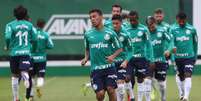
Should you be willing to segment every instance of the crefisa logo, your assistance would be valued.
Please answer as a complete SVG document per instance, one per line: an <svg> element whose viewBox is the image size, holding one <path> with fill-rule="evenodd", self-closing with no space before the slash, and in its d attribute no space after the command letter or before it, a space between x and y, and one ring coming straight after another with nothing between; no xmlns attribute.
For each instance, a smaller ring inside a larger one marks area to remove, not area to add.
<svg viewBox="0 0 201 101"><path fill-rule="evenodd" d="M83 39L83 34L88 30L91 28L91 23L88 14L62 14L60 15L53 15L51 16L43 30L49 33L52 38L55 39ZM104 17L104 19L107 19L111 17L111 15L109 14L105 14Z"/></svg>

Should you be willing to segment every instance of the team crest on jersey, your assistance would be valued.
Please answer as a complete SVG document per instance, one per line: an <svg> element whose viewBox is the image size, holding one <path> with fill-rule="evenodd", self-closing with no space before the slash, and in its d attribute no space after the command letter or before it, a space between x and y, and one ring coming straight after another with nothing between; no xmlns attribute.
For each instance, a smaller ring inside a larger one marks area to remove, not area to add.
<svg viewBox="0 0 201 101"><path fill-rule="evenodd" d="M110 35L108 34L107 33L104 37L105 40L109 40L110 39Z"/></svg>
<svg viewBox="0 0 201 101"><path fill-rule="evenodd" d="M141 32L140 30L137 34L138 36L142 36L143 34L142 30Z"/></svg>
<svg viewBox="0 0 201 101"><path fill-rule="evenodd" d="M120 36L119 39L119 41L123 42L124 41L124 37L122 36Z"/></svg>
<svg viewBox="0 0 201 101"><path fill-rule="evenodd" d="M157 37L160 37L158 38L162 37L162 33L160 32L158 32L157 35Z"/></svg>
<svg viewBox="0 0 201 101"><path fill-rule="evenodd" d="M186 34L190 34L192 32L190 30L186 30Z"/></svg>
<svg viewBox="0 0 201 101"><path fill-rule="evenodd" d="M167 30L167 27L162 27L166 30Z"/></svg>

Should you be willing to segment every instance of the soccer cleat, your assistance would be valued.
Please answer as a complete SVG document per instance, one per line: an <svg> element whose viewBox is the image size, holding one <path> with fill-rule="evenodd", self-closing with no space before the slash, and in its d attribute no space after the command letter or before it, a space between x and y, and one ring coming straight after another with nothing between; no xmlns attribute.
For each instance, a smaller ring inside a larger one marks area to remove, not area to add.
<svg viewBox="0 0 201 101"><path fill-rule="evenodd" d="M38 88L37 87L36 92L38 97L41 98L42 94L40 89Z"/></svg>
<svg viewBox="0 0 201 101"><path fill-rule="evenodd" d="M86 96L89 88L86 84L83 84L81 90L84 96Z"/></svg>
<svg viewBox="0 0 201 101"><path fill-rule="evenodd" d="M182 95L180 98L180 101L184 101L182 100L184 99Z"/></svg>
<svg viewBox="0 0 201 101"><path fill-rule="evenodd" d="M182 101L188 101L188 100L184 98Z"/></svg>

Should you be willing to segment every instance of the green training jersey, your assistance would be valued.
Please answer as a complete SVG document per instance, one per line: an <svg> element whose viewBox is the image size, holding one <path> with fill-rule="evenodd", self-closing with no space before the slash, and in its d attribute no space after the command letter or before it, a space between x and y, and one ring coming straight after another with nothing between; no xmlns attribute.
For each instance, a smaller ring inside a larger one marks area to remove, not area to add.
<svg viewBox="0 0 201 101"><path fill-rule="evenodd" d="M96 70L109 68L113 66L114 64L115 63L110 63L108 62L106 57L110 56L111 55L115 52L114 47L119 48L121 48L122 47L120 43L117 38L116 33L110 29L105 27L104 27L100 30L95 29L97 28L93 28L86 32L84 36L85 43L85 47L88 51L89 49L89 53L91 64L91 71Z"/></svg>
<svg viewBox="0 0 201 101"><path fill-rule="evenodd" d="M173 36L174 40L174 46L177 50L175 56L176 60L178 58L193 58L197 59L198 42L198 40L196 30L193 26L187 23L186 23L184 27L181 27L177 24L175 24L171 27L170 32Z"/></svg>
<svg viewBox="0 0 201 101"><path fill-rule="evenodd" d="M34 62L45 62L46 60L46 50L49 49L53 48L54 46L54 45L51 38L50 38L49 34L41 29L37 29L37 33L36 37L37 41L33 44L32 51L32 56L34 60Z"/></svg>
<svg viewBox="0 0 201 101"><path fill-rule="evenodd" d="M168 49L169 45L173 46L173 37L171 33L169 33L170 29L171 26L167 23L167 22L163 21L159 23L157 23L157 26L165 30L170 37L171 38L171 42L170 43L166 42L165 45L166 49ZM172 62L176 59L174 59L174 54L171 54L170 58Z"/></svg>
<svg viewBox="0 0 201 101"><path fill-rule="evenodd" d="M123 49L123 52L120 53L116 59L116 61L121 61L125 60L129 61L132 57L132 50L131 39L128 33L124 27L121 27L121 30L118 32L116 32L117 35L119 40L122 45Z"/></svg>
<svg viewBox="0 0 201 101"><path fill-rule="evenodd" d="M163 21L159 23L157 23L157 26L163 29L167 32L169 32L170 26L169 24Z"/></svg>
<svg viewBox="0 0 201 101"><path fill-rule="evenodd" d="M31 55L31 49L32 45L31 43L36 40L35 36L36 34L36 30L31 23L25 20L15 20L11 22L6 25L5 35L6 45L7 47L10 51L10 56L16 56L27 55Z"/></svg>
<svg viewBox="0 0 201 101"><path fill-rule="evenodd" d="M129 31L129 36L130 36L133 49L133 57L136 58L145 58L149 61L152 62L153 60L153 48L151 44L150 38L150 34L146 26L142 25L143 24L139 24L136 26L132 26L130 25L127 29L128 33Z"/></svg>
<svg viewBox="0 0 201 101"><path fill-rule="evenodd" d="M104 26L108 28L113 29L113 26L112 19L107 19L106 21L105 19ZM127 28L129 24L127 20L123 20L122 27Z"/></svg>
<svg viewBox="0 0 201 101"><path fill-rule="evenodd" d="M171 39L171 38L164 29L163 29L159 27L157 27L155 31L151 32L150 33L150 37L151 43L153 47L153 54L154 62L160 62L164 63L166 62L166 58L164 54L165 52L166 51L167 51L166 47L166 43L169 43L168 51L171 51L172 50L172 46L170 45Z"/></svg>

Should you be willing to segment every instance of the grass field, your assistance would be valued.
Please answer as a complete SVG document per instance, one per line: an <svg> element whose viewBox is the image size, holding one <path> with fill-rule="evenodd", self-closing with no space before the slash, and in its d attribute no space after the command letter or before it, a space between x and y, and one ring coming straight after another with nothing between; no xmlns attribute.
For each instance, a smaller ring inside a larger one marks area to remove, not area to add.
<svg viewBox="0 0 201 101"><path fill-rule="evenodd" d="M83 96L83 95L80 89L82 84L88 81L89 79L89 77L83 76L84 77L80 76L76 77L75 76L71 77L72 76L68 76L64 77L47 77L46 79L46 83L43 89L43 94L42 98L38 99L40 98L35 97L35 101L95 101L95 96L92 90L89 91L87 96ZM0 101L11 101L11 86L10 88L11 83L10 78L6 77L0 77ZM176 85L174 76L168 76L167 85L167 101L179 101L178 98L178 93ZM201 95L200 97L201 89L201 76L194 76L193 78L192 91L191 89L190 101L201 101ZM25 90L23 87L22 83L21 82L20 94L20 98L24 100ZM135 95L136 93L136 88L135 90Z"/></svg>

